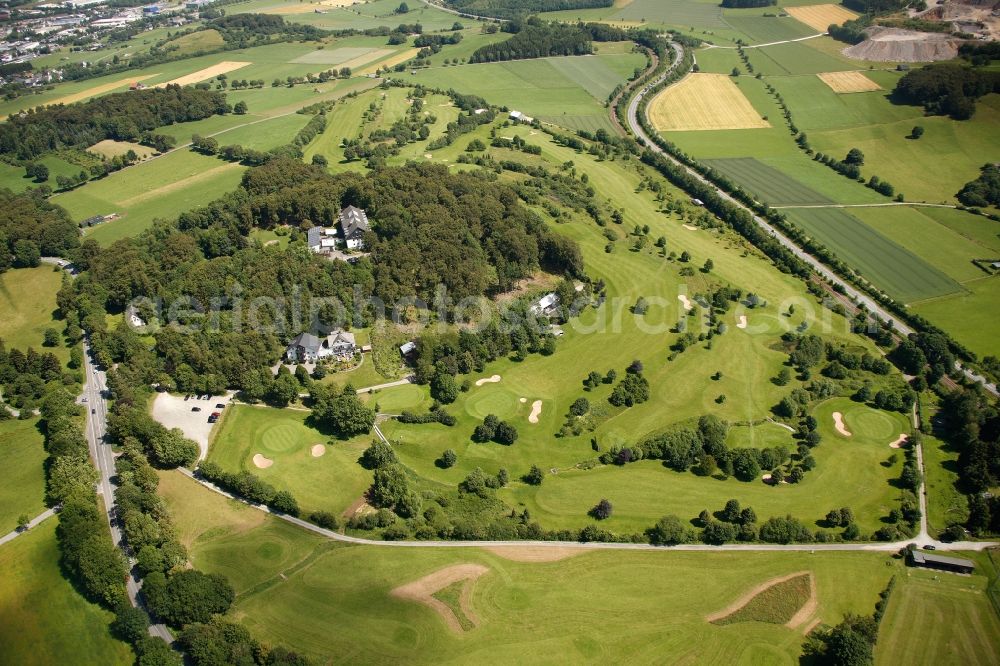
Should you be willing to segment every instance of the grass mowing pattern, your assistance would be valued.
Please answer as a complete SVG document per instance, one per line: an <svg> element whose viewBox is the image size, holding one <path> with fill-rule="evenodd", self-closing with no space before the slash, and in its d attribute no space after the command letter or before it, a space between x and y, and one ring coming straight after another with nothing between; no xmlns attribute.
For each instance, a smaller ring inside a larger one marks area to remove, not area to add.
<svg viewBox="0 0 1000 666"><path fill-rule="evenodd" d="M463 579L454 582L434 593L432 596L446 605L452 611L459 623L463 631L469 631L475 627L475 625L462 609L461 598L464 588L470 581Z"/></svg>
<svg viewBox="0 0 1000 666"><path fill-rule="evenodd" d="M808 600L811 594L810 583L810 574L806 573L772 585L761 591L740 608L726 616L712 622L713 624L724 625L746 622L763 622L773 624L784 624L790 621L795 614Z"/></svg>
<svg viewBox="0 0 1000 666"><path fill-rule="evenodd" d="M738 17L727 17L726 22L735 29L740 31L750 37L752 43L767 43L800 38L816 34L816 31L809 28L797 21L787 18L756 16L740 16Z"/></svg>
<svg viewBox="0 0 1000 666"><path fill-rule="evenodd" d="M813 205L834 203L832 200L776 169L752 157L742 158L708 159L702 161L720 172L770 205Z"/></svg>
<svg viewBox="0 0 1000 666"><path fill-rule="evenodd" d="M611 18L618 20L656 22L675 25L694 26L701 28L726 27L726 23L722 20L722 13L719 5L714 3L693 2L689 0L634 0Z"/></svg>
<svg viewBox="0 0 1000 666"><path fill-rule="evenodd" d="M961 285L917 256L841 209L840 208L787 210L789 219L876 285L900 301L906 303L963 292Z"/></svg>
<svg viewBox="0 0 1000 666"><path fill-rule="evenodd" d="M568 57L554 58L549 62L556 70L572 81L576 83L599 101L604 102L617 85L623 81L620 74L607 65L600 57L583 56L579 57Z"/></svg>

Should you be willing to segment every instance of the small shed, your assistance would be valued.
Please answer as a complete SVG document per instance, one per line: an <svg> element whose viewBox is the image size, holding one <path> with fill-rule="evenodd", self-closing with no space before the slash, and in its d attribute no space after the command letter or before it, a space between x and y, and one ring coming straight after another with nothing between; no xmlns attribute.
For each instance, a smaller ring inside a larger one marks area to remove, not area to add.
<svg viewBox="0 0 1000 666"><path fill-rule="evenodd" d="M968 559L945 556L929 553L917 550L913 550L910 555L911 557L911 563L915 566L959 573L970 574L974 572L975 567L975 563Z"/></svg>

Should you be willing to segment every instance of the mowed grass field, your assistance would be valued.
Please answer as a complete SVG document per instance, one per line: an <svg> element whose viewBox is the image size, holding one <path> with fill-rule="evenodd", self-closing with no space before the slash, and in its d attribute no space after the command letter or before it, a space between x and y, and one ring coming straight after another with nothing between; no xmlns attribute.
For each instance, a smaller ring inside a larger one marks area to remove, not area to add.
<svg viewBox="0 0 1000 666"><path fill-rule="evenodd" d="M43 264L34 268L11 269L0 274L0 337L8 348L18 348L23 351L32 346L37 351L51 351L65 363L69 357L69 349L62 345L52 348L43 347L44 331L49 328L54 328L61 334L64 328L64 322L53 320L57 307L56 296L62 284L62 272L51 265Z"/></svg>
<svg viewBox="0 0 1000 666"><path fill-rule="evenodd" d="M842 209L830 208L813 209L789 209L785 211L790 220L828 248L867 279L901 302L906 303L963 292L963 287L953 279L891 239L879 233Z"/></svg>
<svg viewBox="0 0 1000 666"><path fill-rule="evenodd" d="M834 203L831 199L819 193L778 170L752 157L739 158L707 159L702 162L715 169L763 201L773 206L782 205L817 205Z"/></svg>
<svg viewBox="0 0 1000 666"><path fill-rule="evenodd" d="M707 73L697 73L689 75L678 83L665 89L654 98L648 108L647 113L654 127L660 131L710 130L723 130L765 128L772 126L754 108L731 78L721 74Z"/></svg>
<svg viewBox="0 0 1000 666"><path fill-rule="evenodd" d="M250 508L203 489L188 478L175 474L160 484L183 541L190 544L191 562L201 570L224 572L239 592L232 613L260 639L300 650L320 663L365 663L395 661L431 663L485 659L495 662L542 663L556 653L561 661L588 662L625 659L637 662L676 661L796 664L801 650L802 634L777 625L750 622L722 627L705 622L705 616L726 607L753 587L781 575L807 570L817 578L818 618L835 625L847 612L870 613L879 592L900 565L884 555L873 553L770 553L764 554L601 551L574 555L556 562L518 562L480 548L389 548L323 543L301 529L287 529L270 516L245 517ZM472 587L470 602L480 621L478 628L460 635L452 632L431 608L390 596L392 589L454 564L479 564L490 569ZM600 640L581 630L599 617L604 634ZM186 517L193 516L196 527L189 530Z"/></svg>
<svg viewBox="0 0 1000 666"><path fill-rule="evenodd" d="M10 420L0 421L0 459L6 472L6 481L0 488L0 534L5 534L16 528L18 517L23 514L33 518L45 510L45 480L44 465L47 456L38 427L38 419Z"/></svg>
<svg viewBox="0 0 1000 666"><path fill-rule="evenodd" d="M727 24L745 35L744 41L749 44L760 44L800 38L816 34L817 31L790 17L778 17L773 8L765 9L735 10L725 10L724 19ZM772 16L762 16L769 12Z"/></svg>
<svg viewBox="0 0 1000 666"><path fill-rule="evenodd" d="M986 593L988 581L984 575L963 576L907 568L897 581L880 628L875 657L875 665L911 664L915 666L950 663L972 666L986 666L1000 662L1000 620Z"/></svg>
<svg viewBox="0 0 1000 666"><path fill-rule="evenodd" d="M347 441L335 441L325 446L325 455L313 458L311 448L316 444L326 444L330 438L305 424L310 411L299 409L276 409L235 404L227 410L210 443L209 460L219 464L229 472L250 471L279 488L292 491L304 512L322 510L340 514L366 490L373 476L356 462L370 442L370 438L362 437ZM257 453L273 461L273 466L260 470L252 462Z"/></svg>
<svg viewBox="0 0 1000 666"><path fill-rule="evenodd" d="M111 637L108 627L113 618L112 614L85 600L63 576L59 564L59 551L55 535L57 519L53 518L0 548L0 568L4 573L0 587L0 653L7 664L133 664L134 656L128 645Z"/></svg>
<svg viewBox="0 0 1000 666"><path fill-rule="evenodd" d="M617 84L626 81L636 68L644 67L645 57L639 54L626 53L592 56L577 56L431 68L417 71L415 75L406 75L406 81L443 89L451 88L484 97L490 103L516 109L534 117L571 129L595 130L601 128L613 130L604 102Z"/></svg>

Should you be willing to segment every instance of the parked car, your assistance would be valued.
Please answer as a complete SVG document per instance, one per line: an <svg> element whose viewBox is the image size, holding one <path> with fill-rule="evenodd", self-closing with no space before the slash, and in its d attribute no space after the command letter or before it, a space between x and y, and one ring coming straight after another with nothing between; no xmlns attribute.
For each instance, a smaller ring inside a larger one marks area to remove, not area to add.
<svg viewBox="0 0 1000 666"><path fill-rule="evenodd" d="M197 406L193 407L192 407L191 411L194 412L200 412L201 410L201 408Z"/></svg>
<svg viewBox="0 0 1000 666"><path fill-rule="evenodd" d="M218 417L213 416L209 416L208 421L208 423L213 424L217 422L218 418Z"/></svg>
<svg viewBox="0 0 1000 666"><path fill-rule="evenodd" d="M191 396L189 395L185 395L184 400L187 401L189 400Z"/></svg>
<svg viewBox="0 0 1000 666"><path fill-rule="evenodd" d="M223 409L225 408L225 404L223 403L218 403L214 406L218 409Z"/></svg>
<svg viewBox="0 0 1000 666"><path fill-rule="evenodd" d="M218 418L222 415L221 414L220 412L214 412L210 415L213 417L217 419Z"/></svg>
<svg viewBox="0 0 1000 666"><path fill-rule="evenodd" d="M96 409L93 409L93 407L91 413L94 414L96 414Z"/></svg>
<svg viewBox="0 0 1000 666"><path fill-rule="evenodd" d="M932 551L936 550L936 546L932 544L928 544L923 547L924 550Z"/></svg>

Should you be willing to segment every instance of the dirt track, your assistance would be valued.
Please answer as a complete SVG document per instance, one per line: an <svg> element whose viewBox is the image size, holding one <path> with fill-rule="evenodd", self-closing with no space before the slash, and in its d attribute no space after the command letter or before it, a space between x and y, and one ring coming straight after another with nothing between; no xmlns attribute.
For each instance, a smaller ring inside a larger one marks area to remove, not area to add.
<svg viewBox="0 0 1000 666"><path fill-rule="evenodd" d="M458 581L466 580L460 599L461 610L474 625L478 625L478 619L471 606L471 583L490 570L486 567L478 564L460 564L443 568L415 581L396 588L391 591L392 596L421 603L431 608L440 615L450 629L458 633L464 632L461 624L449 606L433 596L437 592Z"/></svg>
<svg viewBox="0 0 1000 666"><path fill-rule="evenodd" d="M811 575L810 571L800 571L770 579L756 586L737 599L725 608L715 613L706 616L705 620L708 622L713 622L729 616L742 608L756 596L767 589L775 585L803 575Z"/></svg>

